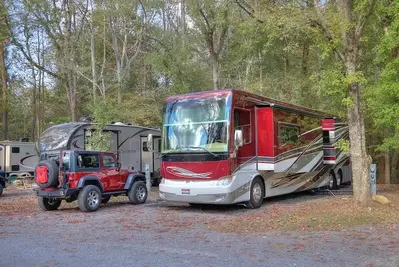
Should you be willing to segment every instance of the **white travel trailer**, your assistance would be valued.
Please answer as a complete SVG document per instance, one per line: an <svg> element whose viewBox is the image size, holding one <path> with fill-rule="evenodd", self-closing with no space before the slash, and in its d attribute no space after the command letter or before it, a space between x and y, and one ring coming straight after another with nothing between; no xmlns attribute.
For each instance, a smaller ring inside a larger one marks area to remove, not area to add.
<svg viewBox="0 0 399 267"><path fill-rule="evenodd" d="M34 168L38 161L38 153L36 149L36 144L33 142L6 141L1 141L0 144L0 176L7 177L11 174L20 175L18 174L26 173L33 174Z"/></svg>
<svg viewBox="0 0 399 267"><path fill-rule="evenodd" d="M145 173L145 165L148 164L152 180L157 182L160 175L160 154L161 150L160 146L161 132L159 129L136 126L120 123L116 123L107 125L103 128L103 132L109 132L109 152L114 152L117 156L122 168L139 171ZM64 150L90 150L87 146L92 135L96 129L95 124L83 122L75 122L56 125L49 128L43 132L38 141L38 148L42 158L44 154L51 154L57 151ZM147 147L147 137L150 133L153 137L153 149L151 152Z"/></svg>

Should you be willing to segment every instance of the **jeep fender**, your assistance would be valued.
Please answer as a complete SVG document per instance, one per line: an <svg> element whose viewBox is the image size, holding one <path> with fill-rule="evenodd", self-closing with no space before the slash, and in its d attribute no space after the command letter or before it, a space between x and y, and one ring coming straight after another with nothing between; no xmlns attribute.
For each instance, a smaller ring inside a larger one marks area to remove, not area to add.
<svg viewBox="0 0 399 267"><path fill-rule="evenodd" d="M104 190L104 186L100 180L97 176L85 176L81 178L80 179L77 186L78 189L82 189L85 185L89 184L98 185L102 193Z"/></svg>
<svg viewBox="0 0 399 267"><path fill-rule="evenodd" d="M133 174L129 174L127 179L125 185L124 189L129 191L135 181L139 181L138 180L146 182L144 181L146 180L144 175L139 173L135 173Z"/></svg>

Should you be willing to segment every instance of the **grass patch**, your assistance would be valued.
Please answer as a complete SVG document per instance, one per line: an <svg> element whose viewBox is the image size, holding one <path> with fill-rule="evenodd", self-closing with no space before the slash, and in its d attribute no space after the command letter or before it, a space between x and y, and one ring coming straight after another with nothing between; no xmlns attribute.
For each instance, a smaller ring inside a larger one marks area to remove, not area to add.
<svg viewBox="0 0 399 267"><path fill-rule="evenodd" d="M338 231L364 225L391 223L399 223L399 186L393 191L391 186L388 190L380 190L379 193L385 195L392 203L388 205L383 205L373 202L367 207L359 207L354 204L351 197L334 197L330 196L317 199L312 199L291 204L287 204L276 202L272 204L268 205L267 201L261 209L249 214L237 215L237 218L231 218L213 223L209 225L210 229L223 232L263 232L280 230L283 231L320 231L327 230Z"/></svg>

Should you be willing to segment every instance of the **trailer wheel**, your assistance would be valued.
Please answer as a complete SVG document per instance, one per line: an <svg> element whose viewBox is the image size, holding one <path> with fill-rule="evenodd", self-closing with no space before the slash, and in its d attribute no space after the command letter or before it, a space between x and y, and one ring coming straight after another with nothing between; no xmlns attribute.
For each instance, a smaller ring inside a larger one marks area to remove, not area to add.
<svg viewBox="0 0 399 267"><path fill-rule="evenodd" d="M245 203L245 206L250 209L255 209L261 207L265 195L264 186L262 179L258 177L257 177L253 179L250 189L250 199L249 201Z"/></svg>
<svg viewBox="0 0 399 267"><path fill-rule="evenodd" d="M59 171L57 163L53 160L42 160L36 165L35 169L34 178L35 176L35 181L39 186L40 188L55 187L58 185L58 177Z"/></svg>
<svg viewBox="0 0 399 267"><path fill-rule="evenodd" d="M109 194L108 196L106 196L102 197L101 203L104 204L108 203L111 197Z"/></svg>

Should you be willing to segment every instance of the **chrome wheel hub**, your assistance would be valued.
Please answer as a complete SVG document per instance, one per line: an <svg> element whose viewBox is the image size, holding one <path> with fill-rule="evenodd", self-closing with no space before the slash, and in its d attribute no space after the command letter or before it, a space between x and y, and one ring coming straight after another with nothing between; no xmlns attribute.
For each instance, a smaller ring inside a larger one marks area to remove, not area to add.
<svg viewBox="0 0 399 267"><path fill-rule="evenodd" d="M252 195L255 202L259 202L261 200L262 196L262 189L260 184L256 183L253 187L252 191Z"/></svg>
<svg viewBox="0 0 399 267"><path fill-rule="evenodd" d="M90 191L88 194L87 200L90 207L94 207L98 204L99 200L99 196L97 192L93 191Z"/></svg>
<svg viewBox="0 0 399 267"><path fill-rule="evenodd" d="M333 188L334 184L334 178L332 174L330 174L329 177L329 187L332 188Z"/></svg>
<svg viewBox="0 0 399 267"><path fill-rule="evenodd" d="M141 201L144 200L145 196L146 196L146 192L144 187L143 186L139 186L137 189L136 194L137 199Z"/></svg>
<svg viewBox="0 0 399 267"><path fill-rule="evenodd" d="M336 181L338 186L342 185L341 184L342 178L341 179L341 174L339 173L337 173Z"/></svg>

